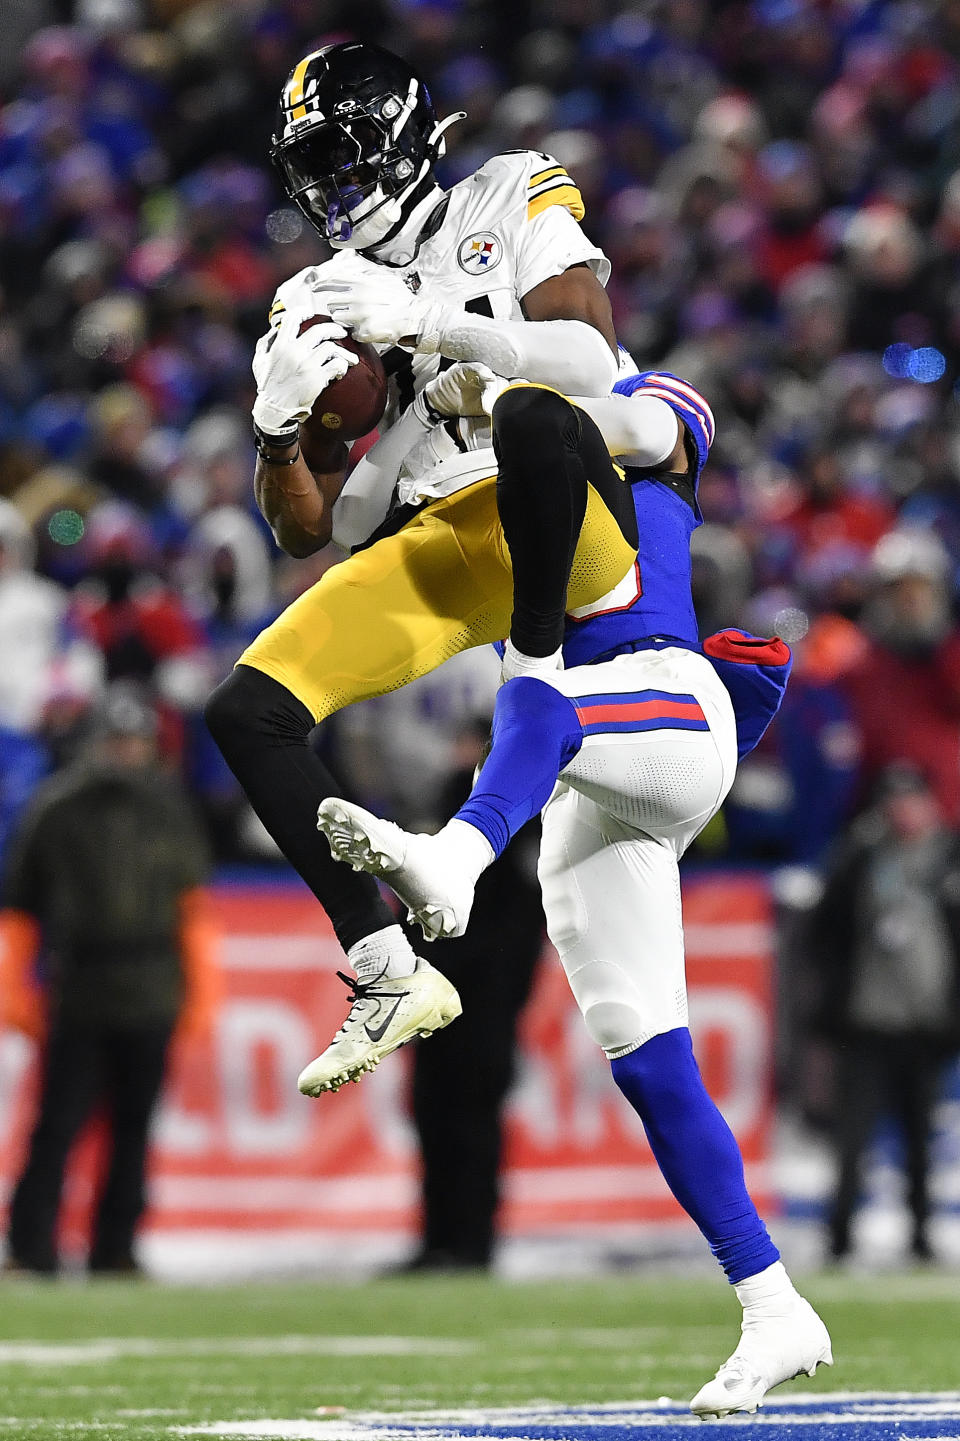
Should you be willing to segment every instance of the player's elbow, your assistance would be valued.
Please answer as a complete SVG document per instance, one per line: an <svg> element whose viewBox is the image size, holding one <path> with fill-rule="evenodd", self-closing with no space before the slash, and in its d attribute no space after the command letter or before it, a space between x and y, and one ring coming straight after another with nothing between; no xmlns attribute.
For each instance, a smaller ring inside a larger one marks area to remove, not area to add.
<svg viewBox="0 0 960 1441"><path fill-rule="evenodd" d="M558 353L558 373L557 388L568 394L576 394L591 397L601 397L609 394L618 377L618 362L601 332L587 321L576 321L561 322L568 333L564 336L565 344Z"/></svg>
<svg viewBox="0 0 960 1441"><path fill-rule="evenodd" d="M682 435L676 412L663 400L656 396L642 394L629 397L612 396L608 404L617 407L617 418L622 428L617 453L623 455L627 463L642 466L657 466L668 460L677 447Z"/></svg>
<svg viewBox="0 0 960 1441"><path fill-rule="evenodd" d="M307 530L288 518L275 520L271 527L277 545L285 554L296 559L306 559L325 547L331 541L331 526L328 519L315 533Z"/></svg>
<svg viewBox="0 0 960 1441"><path fill-rule="evenodd" d="M348 553L368 539L386 517L390 499L363 494L342 494L331 512L331 541L342 550Z"/></svg>
<svg viewBox="0 0 960 1441"><path fill-rule="evenodd" d="M301 538L281 538L275 530L274 535L278 546L285 554L291 558L300 560L309 558L323 547L320 543L309 542Z"/></svg>

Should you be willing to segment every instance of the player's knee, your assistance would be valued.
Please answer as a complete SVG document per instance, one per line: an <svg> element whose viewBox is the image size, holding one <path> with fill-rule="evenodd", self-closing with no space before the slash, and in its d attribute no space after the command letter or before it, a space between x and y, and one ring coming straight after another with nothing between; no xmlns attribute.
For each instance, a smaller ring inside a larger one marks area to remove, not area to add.
<svg viewBox="0 0 960 1441"><path fill-rule="evenodd" d="M212 692L204 708L204 717L209 730L223 754L229 758L232 751L254 736L268 736L301 742L305 742L314 722L310 712L292 693L264 673L250 666L241 664Z"/></svg>
<svg viewBox="0 0 960 1441"><path fill-rule="evenodd" d="M204 719L212 736L222 750L228 747L232 737L247 724L250 718L243 687L238 678L238 673L235 669L216 688L209 697L204 708Z"/></svg>
<svg viewBox="0 0 960 1441"><path fill-rule="evenodd" d="M538 446L545 435L557 432L570 418L573 412L570 402L557 392L534 385L526 385L505 391L497 400L492 410L492 418L495 443L508 449L526 446Z"/></svg>
<svg viewBox="0 0 960 1441"><path fill-rule="evenodd" d="M592 1040L608 1054L618 1054L642 1041L642 1015L637 1009L621 1001L596 1002L583 1011L585 1027Z"/></svg>
<svg viewBox="0 0 960 1441"><path fill-rule="evenodd" d="M615 962L598 958L575 968L564 962L573 994L581 1011L589 1035L605 1052L615 1052L640 1044L649 1030L643 999L629 974Z"/></svg>
<svg viewBox="0 0 960 1441"><path fill-rule="evenodd" d="M582 746L583 734L576 709L570 699L548 682L534 676L514 676L500 687L496 698L493 721L494 742L512 732L528 735L541 752L550 755L558 773L565 767Z"/></svg>

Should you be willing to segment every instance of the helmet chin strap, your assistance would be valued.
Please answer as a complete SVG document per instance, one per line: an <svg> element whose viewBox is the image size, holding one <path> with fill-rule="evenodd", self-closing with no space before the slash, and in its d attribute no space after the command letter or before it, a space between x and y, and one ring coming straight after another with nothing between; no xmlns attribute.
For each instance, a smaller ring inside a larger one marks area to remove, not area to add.
<svg viewBox="0 0 960 1441"><path fill-rule="evenodd" d="M421 241L421 234L428 219L442 198L444 193L434 180L432 174L428 174L416 189L420 198L409 197L413 202L406 214L402 214L399 225L380 242L371 247L371 258L383 264L398 267L410 264L417 254Z"/></svg>
<svg viewBox="0 0 960 1441"><path fill-rule="evenodd" d="M330 228L329 243L335 249L365 250L382 242L403 218L403 195L393 197L377 205L375 212L368 217L361 217L352 224L344 214L335 223L335 232L328 219Z"/></svg>

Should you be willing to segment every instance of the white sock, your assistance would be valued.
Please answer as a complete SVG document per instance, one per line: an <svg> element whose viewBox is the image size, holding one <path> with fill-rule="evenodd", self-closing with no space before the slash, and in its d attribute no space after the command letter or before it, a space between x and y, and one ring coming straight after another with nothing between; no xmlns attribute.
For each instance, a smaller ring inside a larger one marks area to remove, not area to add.
<svg viewBox="0 0 960 1441"><path fill-rule="evenodd" d="M563 668L562 647L545 657L531 657L518 650L509 638L506 642L501 668L501 684L510 679L525 675L529 676L544 672L553 672Z"/></svg>
<svg viewBox="0 0 960 1441"><path fill-rule="evenodd" d="M382 975L392 979L412 974L417 967L418 958L399 925L393 924L367 936L347 950L347 960L360 980L368 980Z"/></svg>
<svg viewBox="0 0 960 1441"><path fill-rule="evenodd" d="M746 1315L758 1317L768 1314L772 1316L782 1314L785 1303L789 1303L797 1294L782 1262L778 1261L755 1275L735 1284L734 1288Z"/></svg>
<svg viewBox="0 0 960 1441"><path fill-rule="evenodd" d="M441 829L434 838L443 845L445 853L457 868L465 872L474 885L482 872L495 860L495 853L486 836L472 824L453 818Z"/></svg>

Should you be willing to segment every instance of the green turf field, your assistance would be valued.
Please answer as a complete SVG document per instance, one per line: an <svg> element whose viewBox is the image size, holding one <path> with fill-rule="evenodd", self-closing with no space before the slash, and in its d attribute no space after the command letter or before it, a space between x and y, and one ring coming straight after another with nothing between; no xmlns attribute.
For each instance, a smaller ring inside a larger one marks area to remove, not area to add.
<svg viewBox="0 0 960 1441"><path fill-rule="evenodd" d="M176 1425L243 1418L315 1418L318 1406L385 1409L501 1405L532 1401L599 1402L665 1395L685 1400L734 1348L739 1308L724 1283L646 1277L593 1282L509 1283L481 1278L400 1280L343 1287L318 1280L296 1284L200 1289L137 1283L42 1283L0 1279L0 1436L41 1441L87 1435L138 1441L168 1441ZM834 1275L811 1279L802 1286L832 1327L837 1365L802 1385L804 1390L955 1389L960 1383L960 1286L956 1275L913 1274L868 1278Z"/></svg>

